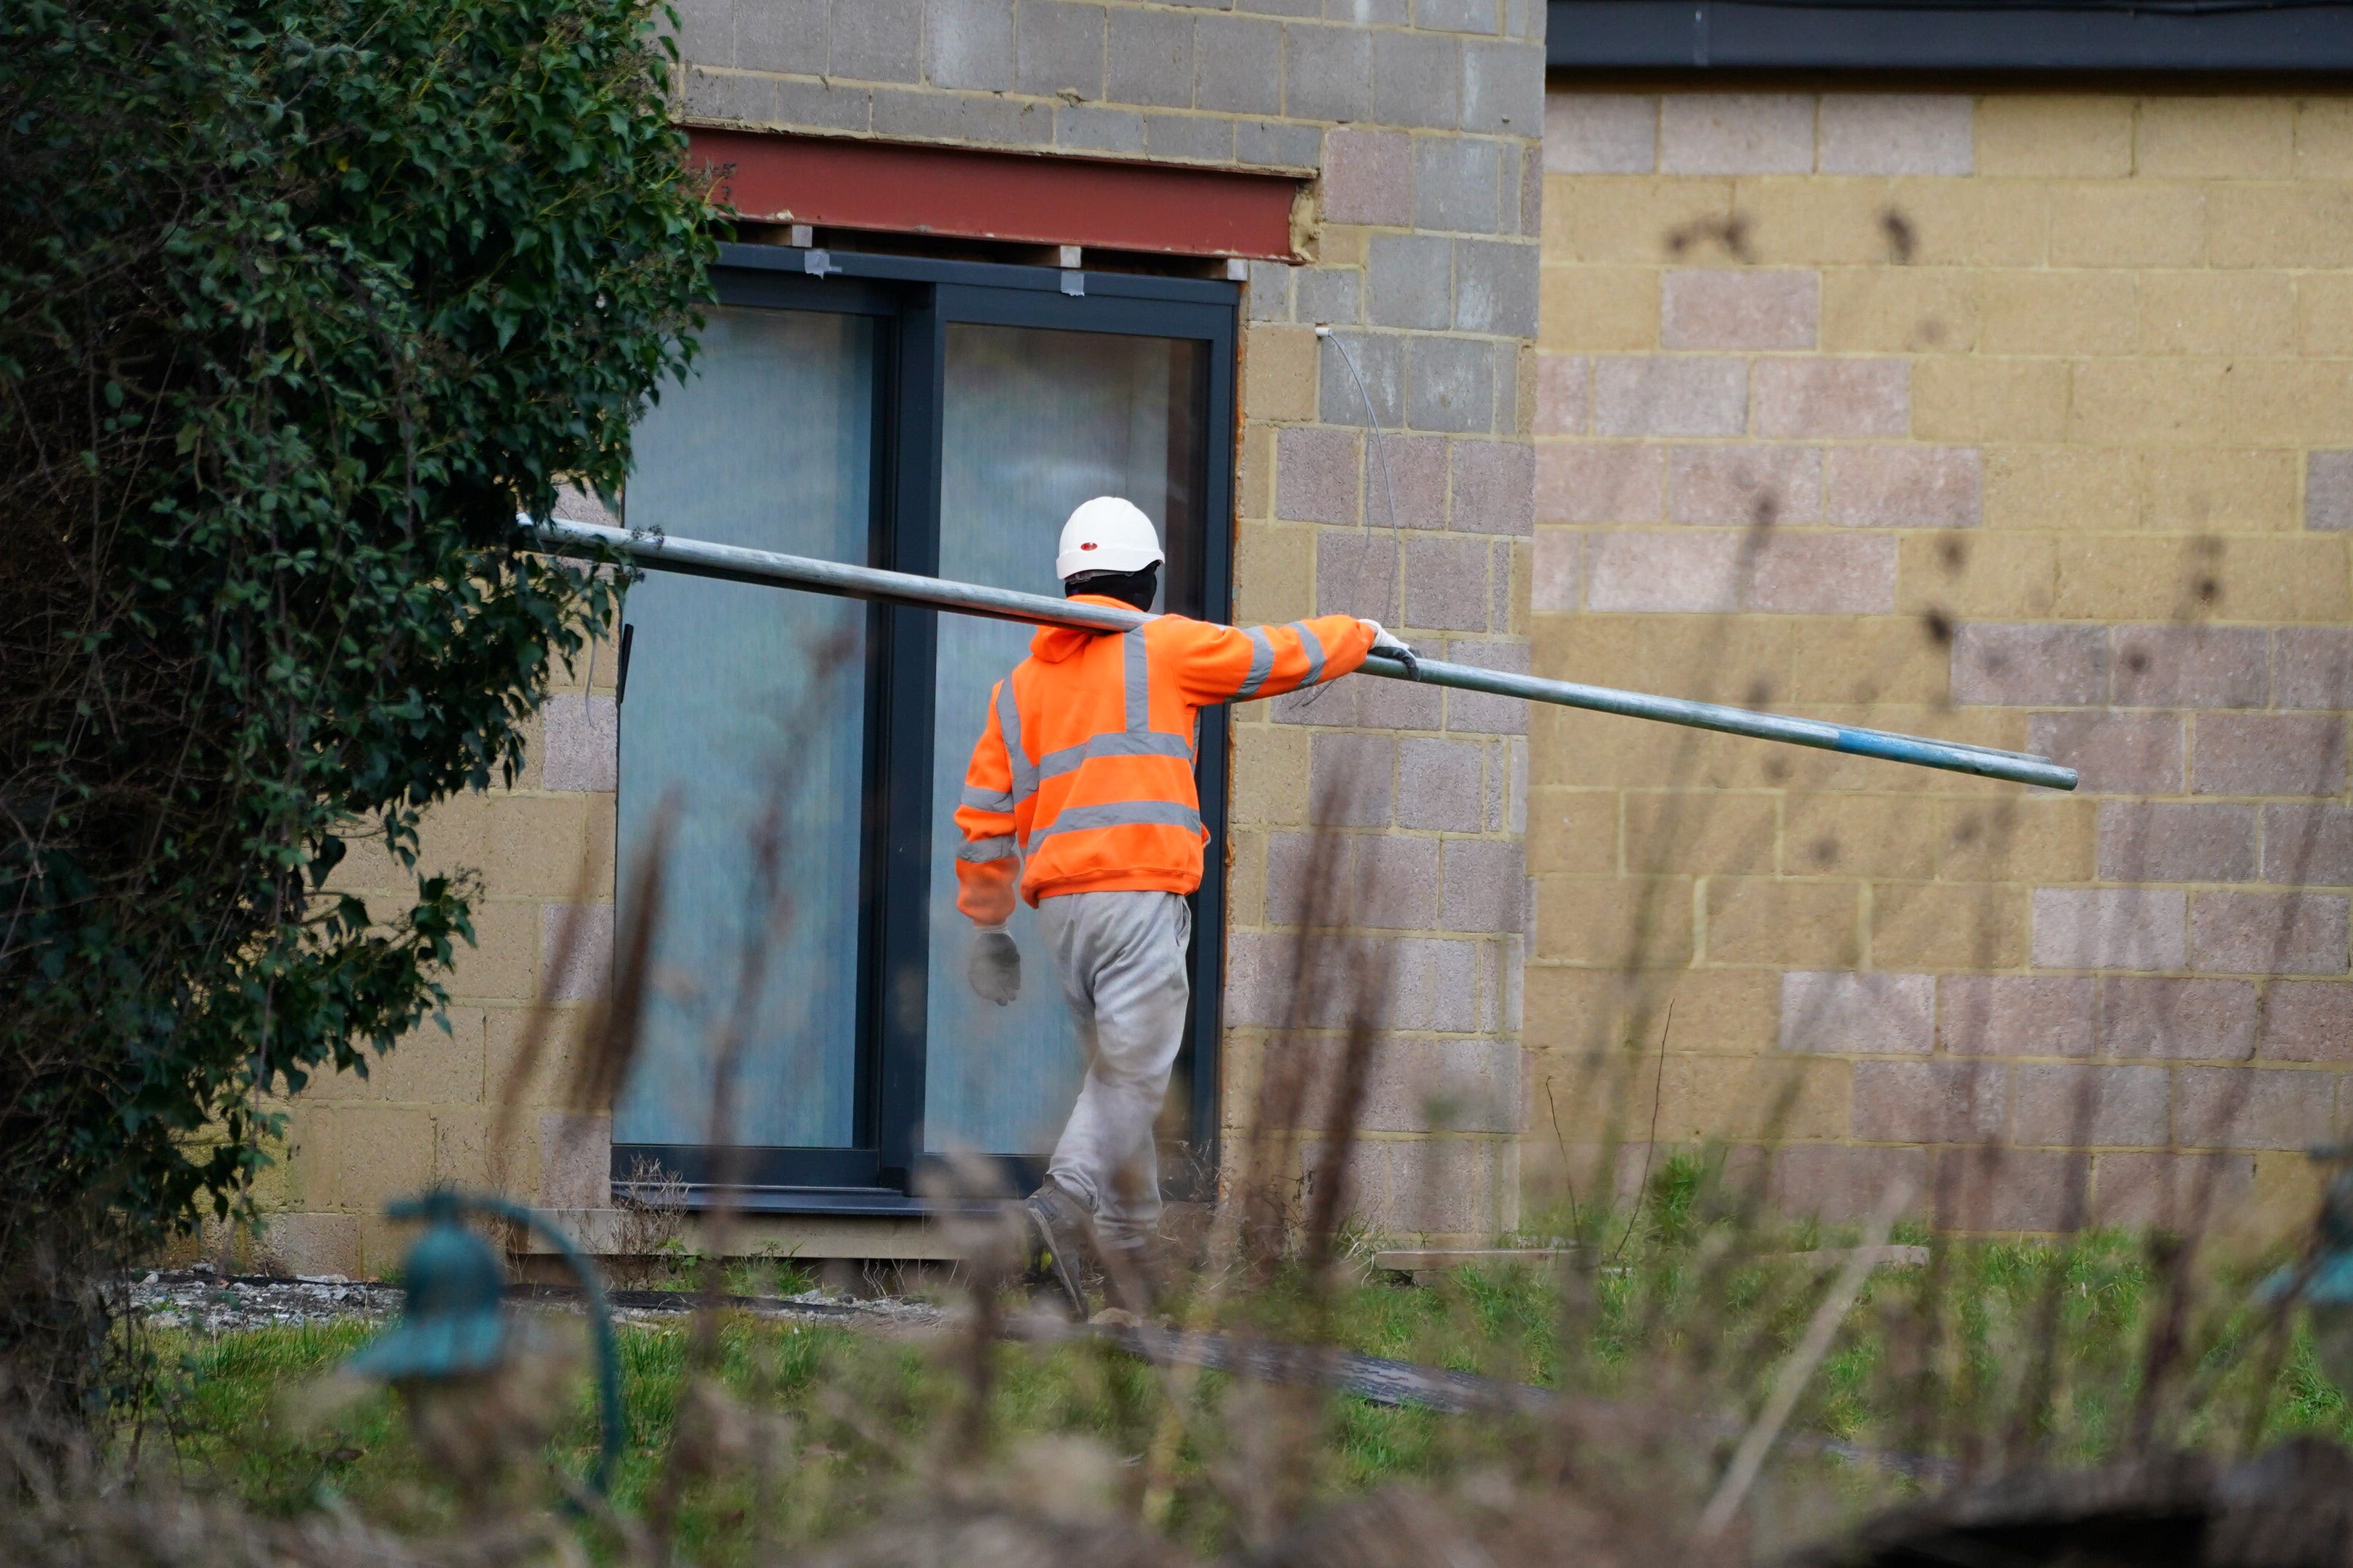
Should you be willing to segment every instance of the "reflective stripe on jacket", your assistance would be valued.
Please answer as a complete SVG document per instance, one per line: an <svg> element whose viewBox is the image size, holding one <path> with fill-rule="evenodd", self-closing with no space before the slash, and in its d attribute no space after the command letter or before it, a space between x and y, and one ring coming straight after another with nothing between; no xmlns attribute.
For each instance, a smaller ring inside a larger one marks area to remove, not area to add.
<svg viewBox="0 0 2353 1568"><path fill-rule="evenodd" d="M1010 916L1016 889L1034 906L1040 898L1086 890L1194 890L1201 881L1205 841L1193 772L1199 710L1203 706L1277 695L1356 670L1369 649L1372 633L1366 624L1345 615L1244 630L1166 615L1125 634L1042 627L1033 636L1029 657L995 687L955 818L965 839L956 853L959 910L978 922L997 923ZM1076 595L1078 602L1115 604L1099 595Z"/></svg>

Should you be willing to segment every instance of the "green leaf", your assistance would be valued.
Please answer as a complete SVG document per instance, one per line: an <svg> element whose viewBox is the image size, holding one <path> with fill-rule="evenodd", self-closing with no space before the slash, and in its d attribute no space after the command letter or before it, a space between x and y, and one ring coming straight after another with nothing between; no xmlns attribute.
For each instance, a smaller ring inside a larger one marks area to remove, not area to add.
<svg viewBox="0 0 2353 1568"><path fill-rule="evenodd" d="M14 226L0 256L0 444L18 531L64 546L37 552L0 630L0 668L56 672L12 710L10 807L37 825L0 845L0 893L16 921L0 958L0 1046L26 1066L0 1146L12 1204L36 1214L103 1194L135 1235L155 1236L242 1202L273 1120L257 1103L385 1051L439 1006L458 944L474 940L470 881L427 875L405 901L323 893L355 834L381 832L386 862L415 871L422 810L513 770L554 662L610 623L616 596L583 569L512 552L509 519L552 505L555 475L617 491L629 472L629 417L691 363L715 216L681 178L683 140L662 100L671 47L633 0L28 0L0 12L0 192Z"/></svg>

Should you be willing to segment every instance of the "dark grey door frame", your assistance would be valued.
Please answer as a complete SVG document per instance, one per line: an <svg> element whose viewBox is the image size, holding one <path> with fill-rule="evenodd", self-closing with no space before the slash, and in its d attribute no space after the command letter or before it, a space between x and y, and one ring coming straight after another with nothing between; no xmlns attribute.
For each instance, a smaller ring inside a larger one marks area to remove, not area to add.
<svg viewBox="0 0 2353 1568"><path fill-rule="evenodd" d="M878 319L871 564L928 574L938 570L945 328L959 321L1185 339L1207 345L1201 421L1199 602L1174 606L1218 622L1230 617L1239 286L1223 281L1088 272L1074 296L1061 269L733 244L723 246L714 279L721 304L858 314ZM615 1144L611 1170L617 1191L626 1188L639 1158L650 1159L685 1184L690 1202L708 1202L714 1181L731 1179L735 1206L780 1213L913 1213L928 1207L916 1190L928 1158L918 1150L925 1079L924 994L928 984L928 901L932 879L931 795L935 612L875 605L869 609L865 795L860 811L862 903L852 1147L733 1150L723 1171L714 1151L684 1145ZM1191 1084L1189 1154L1164 1184L1177 1197L1216 1165L1224 917L1223 868L1229 739L1225 724L1202 725L1198 759L1203 820L1213 835L1195 909L1192 1015L1179 1071ZM999 1157L1006 1189L1018 1190L1041 1174L1034 1157Z"/></svg>

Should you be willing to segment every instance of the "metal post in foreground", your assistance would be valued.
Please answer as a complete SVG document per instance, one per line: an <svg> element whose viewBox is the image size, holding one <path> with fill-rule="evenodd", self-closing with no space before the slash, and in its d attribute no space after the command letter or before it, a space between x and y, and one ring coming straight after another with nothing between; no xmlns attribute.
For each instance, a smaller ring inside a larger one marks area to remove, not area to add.
<svg viewBox="0 0 2353 1568"><path fill-rule="evenodd" d="M1102 631L1125 631L1149 618L1135 610L1071 603L1035 595L744 548L563 521L535 523L523 520L525 531L549 553L608 550L645 568L936 609L990 618ZM1389 658L1370 658L1360 673L1640 718L2062 790L2076 788L2078 773L2041 756L1422 658L1416 672Z"/></svg>
<svg viewBox="0 0 2353 1568"><path fill-rule="evenodd" d="M558 1226L503 1196L437 1188L418 1196L395 1201L385 1210L388 1219L424 1219L428 1227L403 1262L406 1297L400 1323L345 1361L345 1370L409 1388L457 1383L493 1372L512 1355L515 1346L502 1306L503 1268L490 1246L460 1223L467 1213L494 1217L536 1232L549 1241L579 1282L596 1360L600 1446L587 1485L597 1497L608 1497L614 1471L626 1446L620 1365L610 1307L596 1266Z"/></svg>

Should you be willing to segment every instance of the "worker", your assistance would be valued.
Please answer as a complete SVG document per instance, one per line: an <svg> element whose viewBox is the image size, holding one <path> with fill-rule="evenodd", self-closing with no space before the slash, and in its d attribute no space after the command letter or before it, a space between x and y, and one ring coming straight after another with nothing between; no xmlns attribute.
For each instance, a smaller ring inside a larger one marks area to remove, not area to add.
<svg viewBox="0 0 2353 1568"><path fill-rule="evenodd" d="M976 994L1002 1006L1018 996L1022 959L1007 927L1017 895L1032 905L1087 1057L1085 1079L1039 1189L1021 1206L1033 1274L1059 1287L1081 1318L1088 1314L1080 1273L1092 1248L1113 1289L1126 1295L1155 1276L1159 1194L1154 1130L1182 1038L1188 1004L1189 896L1201 882L1205 842L1194 773L1200 709L1228 701L1272 697L1354 671L1372 650L1412 662L1413 651L1377 623L1341 614L1246 631L1163 614L1124 634L1041 626L1031 638L1029 657L994 687L956 813L958 909L977 925L966 971ZM1056 570L1071 602L1151 610L1165 555L1151 521L1127 500L1105 495L1077 506L1061 530Z"/></svg>

